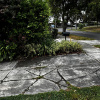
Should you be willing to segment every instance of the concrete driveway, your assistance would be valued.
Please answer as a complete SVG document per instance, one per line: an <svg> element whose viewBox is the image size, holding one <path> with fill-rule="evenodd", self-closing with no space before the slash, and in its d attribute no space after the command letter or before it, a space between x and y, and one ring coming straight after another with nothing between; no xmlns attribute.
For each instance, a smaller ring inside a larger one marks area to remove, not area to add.
<svg viewBox="0 0 100 100"><path fill-rule="evenodd" d="M93 47L91 43L98 44L100 44L100 41L96 40L94 42L94 40L92 41L76 41L83 45L83 49L86 51L86 55L85 53L81 54L74 54L62 55L47 57L40 57L32 59L24 60L20 61L16 61L0 63L0 97L5 96L17 95L22 94L34 94L52 91L58 91L61 89L67 89L68 85L66 83L67 81L71 83L73 85L79 87L87 87L95 85L100 85L100 49ZM64 39L59 37L56 41L60 41ZM76 40L71 40L74 41Z"/></svg>

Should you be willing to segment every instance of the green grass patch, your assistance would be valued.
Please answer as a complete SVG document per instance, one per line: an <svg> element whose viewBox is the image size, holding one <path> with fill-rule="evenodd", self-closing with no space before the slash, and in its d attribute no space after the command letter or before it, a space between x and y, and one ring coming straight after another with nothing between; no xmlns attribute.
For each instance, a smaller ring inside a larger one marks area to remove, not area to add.
<svg viewBox="0 0 100 100"><path fill-rule="evenodd" d="M33 69L37 69L35 70L46 68L48 66L42 66L40 67L36 67Z"/></svg>
<svg viewBox="0 0 100 100"><path fill-rule="evenodd" d="M90 26L92 27L85 27L82 29L83 31L92 32L96 32L100 33L100 27Z"/></svg>
<svg viewBox="0 0 100 100"><path fill-rule="evenodd" d="M94 45L95 47L100 48L100 45Z"/></svg>
<svg viewBox="0 0 100 100"><path fill-rule="evenodd" d="M44 93L41 93L33 95L22 95L7 97L1 97L0 100L100 100L100 86L95 86L82 88L71 86L73 87L66 89L68 90L61 90L57 92L57 91L48 92Z"/></svg>
<svg viewBox="0 0 100 100"><path fill-rule="evenodd" d="M89 26L91 27L85 27L81 29L78 28L77 30L76 29L72 29L74 31L81 31L91 32L95 32L100 33L100 25L99 27L93 26ZM70 30L71 30L71 29L67 29Z"/></svg>
<svg viewBox="0 0 100 100"><path fill-rule="evenodd" d="M93 40L95 39L85 37L74 35L73 36L71 33L70 38L77 40ZM63 33L59 32L60 35L63 35L61 34Z"/></svg>
<svg viewBox="0 0 100 100"><path fill-rule="evenodd" d="M37 80L43 78L45 76L39 76L35 78L32 78Z"/></svg>
<svg viewBox="0 0 100 100"><path fill-rule="evenodd" d="M77 40L93 40L95 39L85 37L74 35L70 35L70 38Z"/></svg>

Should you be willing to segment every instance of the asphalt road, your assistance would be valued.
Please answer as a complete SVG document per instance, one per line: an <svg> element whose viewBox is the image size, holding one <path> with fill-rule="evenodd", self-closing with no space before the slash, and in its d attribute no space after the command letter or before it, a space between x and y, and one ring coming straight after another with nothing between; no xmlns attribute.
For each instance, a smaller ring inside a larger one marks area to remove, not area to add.
<svg viewBox="0 0 100 100"><path fill-rule="evenodd" d="M89 32L77 31L67 30L68 29L70 28L67 28L66 31L66 32L70 32L70 34L81 36L91 38L96 40L100 40L100 33ZM58 28L58 32L62 32L62 28Z"/></svg>

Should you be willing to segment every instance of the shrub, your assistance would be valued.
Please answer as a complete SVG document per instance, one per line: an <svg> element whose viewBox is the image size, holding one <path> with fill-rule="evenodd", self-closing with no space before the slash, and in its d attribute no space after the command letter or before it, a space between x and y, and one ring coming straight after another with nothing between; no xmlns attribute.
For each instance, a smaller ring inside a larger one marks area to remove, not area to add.
<svg viewBox="0 0 100 100"><path fill-rule="evenodd" d="M27 43L30 43L37 42L42 35L47 34L48 28L48 22L49 12L49 8L46 2L44 2L41 0L22 0L20 4L21 8L17 14L16 17L16 22L15 20L16 26L14 32L16 30L17 33L22 33L22 37L24 35L26 37ZM17 26L18 29L16 29ZM18 22L20 23L17 23ZM21 27L23 28L20 28Z"/></svg>
<svg viewBox="0 0 100 100"><path fill-rule="evenodd" d="M52 49L55 43L51 37L52 36L48 35L46 36L41 38L40 40L41 42L37 44L31 43L32 44L27 44L25 47L24 53L25 51L25 56L29 57L31 54L32 58L34 56L38 56L49 55L53 54L53 50Z"/></svg>
<svg viewBox="0 0 100 100"><path fill-rule="evenodd" d="M73 53L77 52L77 53L82 51L82 48L80 44L79 43L70 41L71 42L67 41L64 41L64 40L60 43L58 43L58 50L57 48L56 53Z"/></svg>
<svg viewBox="0 0 100 100"><path fill-rule="evenodd" d="M48 34L48 24L49 12L49 7L47 3L47 2L40 0L1 0L0 3L0 23L2 23L0 31L0 40L2 41L2 45L4 49L3 50L2 52L6 52L8 51L4 48L5 42L3 41L9 41L11 43L16 44L17 48L15 48L17 54L15 55L19 55L23 53L24 52L24 48L26 44L32 44L30 43L40 44L44 44L43 38L43 37L47 37L44 35ZM15 53L14 48L13 49L12 53L9 53L9 55L10 57L10 54ZM2 53L0 57L3 59L6 57L3 57ZM12 47L11 45L7 44L6 45L7 47L7 45ZM13 57L12 55L11 60ZM43 43L41 43L42 41Z"/></svg>
<svg viewBox="0 0 100 100"><path fill-rule="evenodd" d="M3 6L0 9L1 10L0 13L0 23L2 23L0 35L2 32L2 37L1 37L3 40L11 38L10 39L10 40L15 41L15 40L18 41L19 36L23 36L26 37L27 42L33 42L34 38L36 38L36 34L40 33L42 34L47 33L48 29L48 22L49 12L49 8L47 3L41 0L17 0L19 1L13 0L14 1L8 0L7 2L4 0L2 1L0 1L0 2ZM4 33L4 37L3 35Z"/></svg>
<svg viewBox="0 0 100 100"><path fill-rule="evenodd" d="M68 41L56 42L54 40L50 46L48 45L44 45L44 46L41 44L39 44L35 45L34 43L26 45L25 52L25 56L29 57L31 54L32 57L35 56L52 55L62 54L65 53L65 54L72 53L78 53L82 52L82 48L80 44L76 42L70 42Z"/></svg>
<svg viewBox="0 0 100 100"><path fill-rule="evenodd" d="M11 43L8 41L1 42L0 40L0 62L4 60L12 60L16 54L17 45L15 43L11 42Z"/></svg>
<svg viewBox="0 0 100 100"><path fill-rule="evenodd" d="M80 23L79 25L79 29L82 29L84 26L84 24Z"/></svg>

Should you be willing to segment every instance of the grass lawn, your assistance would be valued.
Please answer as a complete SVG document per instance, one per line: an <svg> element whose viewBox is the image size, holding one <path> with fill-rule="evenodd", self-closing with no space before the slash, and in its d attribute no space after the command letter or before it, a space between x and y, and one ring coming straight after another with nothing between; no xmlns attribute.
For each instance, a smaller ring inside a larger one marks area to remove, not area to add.
<svg viewBox="0 0 100 100"><path fill-rule="evenodd" d="M100 26L98 27L97 26L84 27L83 29L77 29L77 30L76 29L72 29L73 30L75 31L97 32L97 33L100 33ZM71 30L71 29L70 30Z"/></svg>
<svg viewBox="0 0 100 100"><path fill-rule="evenodd" d="M80 40L93 40L95 39L85 37L74 35L71 34L70 37L71 39ZM57 33L61 35L63 33L59 32Z"/></svg>
<svg viewBox="0 0 100 100"><path fill-rule="evenodd" d="M85 37L74 35L70 35L70 38L77 40L93 40L95 39Z"/></svg>
<svg viewBox="0 0 100 100"><path fill-rule="evenodd" d="M100 33L100 25L99 27L93 26L89 27L85 27L81 30L83 31L92 32L96 32Z"/></svg>
<svg viewBox="0 0 100 100"><path fill-rule="evenodd" d="M100 48L100 45L94 45L95 47Z"/></svg>
<svg viewBox="0 0 100 100"><path fill-rule="evenodd" d="M61 90L57 92L55 91L51 92L41 93L33 95L22 95L7 97L1 97L0 100L100 100L100 86L94 86L90 87L80 88L72 86L71 86L66 90Z"/></svg>

